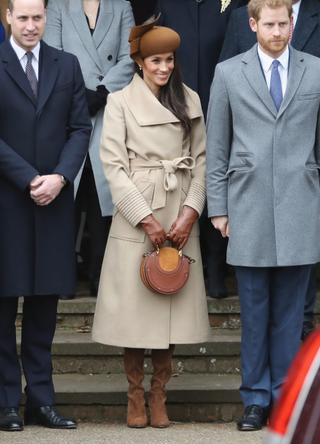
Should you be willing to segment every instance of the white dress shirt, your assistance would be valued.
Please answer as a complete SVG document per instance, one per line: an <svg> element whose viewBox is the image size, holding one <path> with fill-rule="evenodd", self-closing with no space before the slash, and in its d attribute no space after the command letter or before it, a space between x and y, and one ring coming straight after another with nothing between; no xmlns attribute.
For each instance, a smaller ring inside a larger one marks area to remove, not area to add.
<svg viewBox="0 0 320 444"><path fill-rule="evenodd" d="M25 73L26 69L27 59L26 50L25 50L15 43L12 36L10 38L10 42L21 64L23 70ZM31 51L34 55L32 59L32 65L34 69L37 79L38 81L39 77L39 57L40 47L40 43L39 41L35 48Z"/></svg>
<svg viewBox="0 0 320 444"><path fill-rule="evenodd" d="M277 59L280 63L278 67L279 72L280 76L283 96L284 97L287 85L288 72L289 62L289 51L288 44L286 48L281 56ZM272 67L272 63L275 59L269 56L261 50L258 44L258 53L267 84L269 90L270 90L270 86Z"/></svg>

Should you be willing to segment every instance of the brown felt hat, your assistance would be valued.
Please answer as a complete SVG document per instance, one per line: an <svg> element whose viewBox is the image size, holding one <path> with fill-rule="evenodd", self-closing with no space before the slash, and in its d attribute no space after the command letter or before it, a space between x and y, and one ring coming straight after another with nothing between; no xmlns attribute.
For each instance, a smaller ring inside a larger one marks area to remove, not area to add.
<svg viewBox="0 0 320 444"><path fill-rule="evenodd" d="M143 65L143 58L153 55L176 51L180 44L180 37L176 32L169 28L155 26L160 17L160 13L156 20L145 25L137 26L132 28L129 36L130 48L130 57L140 65Z"/></svg>

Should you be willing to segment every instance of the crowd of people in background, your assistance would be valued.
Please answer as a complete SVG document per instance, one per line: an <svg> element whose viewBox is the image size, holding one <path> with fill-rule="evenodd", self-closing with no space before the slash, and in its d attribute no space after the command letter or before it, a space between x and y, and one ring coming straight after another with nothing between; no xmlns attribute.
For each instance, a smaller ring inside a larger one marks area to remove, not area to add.
<svg viewBox="0 0 320 444"><path fill-rule="evenodd" d="M79 268L84 221L91 239L88 275L91 296L97 297L92 337L95 341L124 348L124 368L129 385L127 423L129 427L147 427L143 382L144 349L151 349L154 372L148 399L152 427L168 427L170 423L165 407L166 391L175 344L201 343L211 339L205 294L218 299L228 297L225 278L233 266L238 280L242 327L241 359L242 377L241 394L246 411L237 425L239 431L262 429L269 415L299 345L313 330L313 311L316 299L316 266L320 258L319 216L320 212L320 87L320 3L313 0L250 0L215 1L209 0L160 0L156 1L94 0L9 0L6 21L12 28L7 40L4 19L0 16L0 292L0 431L22 431L24 425L35 424L56 428L76 428L76 421L61 415L54 406L51 355L58 300L76 297L76 272ZM170 244L196 259L188 283L175 296L162 297L144 287L139 272L142 254ZM22 389L14 323L20 296L24 296L21 353L27 399L23 422L19 413Z"/></svg>

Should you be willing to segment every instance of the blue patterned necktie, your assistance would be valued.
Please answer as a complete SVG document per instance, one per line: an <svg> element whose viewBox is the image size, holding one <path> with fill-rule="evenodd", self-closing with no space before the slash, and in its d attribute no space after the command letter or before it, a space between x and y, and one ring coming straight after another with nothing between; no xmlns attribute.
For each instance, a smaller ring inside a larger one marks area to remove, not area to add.
<svg viewBox="0 0 320 444"><path fill-rule="evenodd" d="M278 67L280 63L277 59L272 62L272 68L270 86L270 93L278 112L281 105L283 99L281 81L279 72Z"/></svg>
<svg viewBox="0 0 320 444"><path fill-rule="evenodd" d="M32 65L32 61L33 53L31 52L26 52L27 57L26 72L27 77L31 87L35 96L36 100L38 99L38 83L36 75L34 69Z"/></svg>

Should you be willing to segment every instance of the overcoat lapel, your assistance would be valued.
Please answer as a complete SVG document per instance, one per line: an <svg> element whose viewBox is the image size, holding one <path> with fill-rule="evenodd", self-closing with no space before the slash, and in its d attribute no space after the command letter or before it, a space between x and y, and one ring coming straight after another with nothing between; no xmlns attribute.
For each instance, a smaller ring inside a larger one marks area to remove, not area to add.
<svg viewBox="0 0 320 444"><path fill-rule="evenodd" d="M265 105L275 117L278 115L277 111L267 86L260 63L257 51L257 43L252 49L245 53L242 60L243 64L243 72L248 81L251 86L255 91L258 96Z"/></svg>
<svg viewBox="0 0 320 444"><path fill-rule="evenodd" d="M142 126L156 125L180 122L178 118L169 110L163 106L151 91L145 82L140 78L138 74L135 74L133 80L123 91L123 95L127 105L139 125ZM188 93L186 93L186 97L188 108L188 112L191 119L192 119L202 116L202 110L193 102ZM150 109L152 109L153 113L150 113Z"/></svg>
<svg viewBox="0 0 320 444"><path fill-rule="evenodd" d="M286 91L281 105L279 110L278 117L280 117L286 109L295 95L297 90L299 86L305 70L305 67L303 63L304 58L302 53L300 59L297 55L297 52L291 47L289 47L290 53L290 57L288 78Z"/></svg>
<svg viewBox="0 0 320 444"><path fill-rule="evenodd" d="M107 1L107 2L102 0L100 3L100 10L98 19L95 30L93 36L93 40L96 48L98 48L108 31L111 25L114 15L113 5L111 1Z"/></svg>
<svg viewBox="0 0 320 444"><path fill-rule="evenodd" d="M86 49L93 60L100 69L101 65L101 62L98 54L96 48L95 43L91 35L85 15L83 10L82 1L80 0L70 0L69 7L71 20L72 20L77 31Z"/></svg>
<svg viewBox="0 0 320 444"><path fill-rule="evenodd" d="M23 70L20 62L10 43L8 38L3 44L1 48L2 58L3 63L5 64L4 68L7 72L21 89L29 98L36 108L37 102L25 72Z"/></svg>
<svg viewBox="0 0 320 444"><path fill-rule="evenodd" d="M57 76L58 76L59 68L58 64L56 62L56 57L52 55L50 47L41 41L40 59L39 72L39 93L37 113L39 113L45 104L49 97L55 84Z"/></svg>
<svg viewBox="0 0 320 444"><path fill-rule="evenodd" d="M313 32L318 23L317 14L318 14L313 5L313 1L307 0L302 0L300 8L297 22L293 33L292 42L293 47L297 50L302 50L308 40Z"/></svg>

